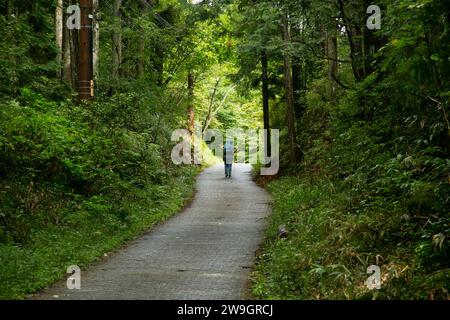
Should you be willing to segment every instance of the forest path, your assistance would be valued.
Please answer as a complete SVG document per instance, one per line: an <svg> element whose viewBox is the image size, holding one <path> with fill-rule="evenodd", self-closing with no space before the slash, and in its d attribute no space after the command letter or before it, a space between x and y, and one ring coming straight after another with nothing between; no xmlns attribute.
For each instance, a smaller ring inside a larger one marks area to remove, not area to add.
<svg viewBox="0 0 450 320"><path fill-rule="evenodd" d="M262 240L266 223L265 218L270 214L269 195L251 180L251 166L241 164L233 165L233 178L224 179L223 165L218 164L205 170L199 176L197 182L197 193L191 204L182 212L126 246L106 260L98 263L81 272L81 289L70 290L66 288L66 280L60 281L30 298L34 299L215 299L241 299L245 297L249 273L254 262L255 252Z"/></svg>

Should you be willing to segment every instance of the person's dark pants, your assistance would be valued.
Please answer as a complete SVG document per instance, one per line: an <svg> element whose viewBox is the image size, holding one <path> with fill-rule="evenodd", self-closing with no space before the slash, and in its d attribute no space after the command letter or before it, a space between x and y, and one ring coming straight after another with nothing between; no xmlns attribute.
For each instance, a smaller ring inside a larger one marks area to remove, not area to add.
<svg viewBox="0 0 450 320"><path fill-rule="evenodd" d="M232 168L232 164L225 164L225 174L227 177L231 177Z"/></svg>

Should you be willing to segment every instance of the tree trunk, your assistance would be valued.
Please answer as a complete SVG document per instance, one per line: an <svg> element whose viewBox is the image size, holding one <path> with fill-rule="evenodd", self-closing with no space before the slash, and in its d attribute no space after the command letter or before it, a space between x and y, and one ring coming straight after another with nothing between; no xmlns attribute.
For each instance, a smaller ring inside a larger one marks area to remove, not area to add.
<svg viewBox="0 0 450 320"><path fill-rule="evenodd" d="M113 64L112 75L113 81L115 86L117 86L119 80L120 74L120 68L122 60L122 40L121 21L121 17L120 10L122 2L121 0L114 0L113 8L114 16L113 38L112 49Z"/></svg>
<svg viewBox="0 0 450 320"><path fill-rule="evenodd" d="M64 28L63 35L63 61L62 80L68 84L72 85L72 79L71 58L71 38L70 31L68 28ZM64 15L65 19L63 20L66 20L66 15Z"/></svg>
<svg viewBox="0 0 450 320"><path fill-rule="evenodd" d="M100 44L100 32L98 18L97 16L98 12L99 4L99 0L93 0L93 72L94 80L97 80L99 77L99 64Z"/></svg>
<svg viewBox="0 0 450 320"><path fill-rule="evenodd" d="M76 89L78 85L77 80L78 82L79 49L79 32L77 29L73 29L68 31L69 35L70 49L70 71L72 86L72 88ZM74 0L69 0L69 4L74 4L77 2Z"/></svg>
<svg viewBox="0 0 450 320"><path fill-rule="evenodd" d="M144 75L145 69L145 59L144 61L145 56L146 36L144 31L143 29L139 37L138 55L137 60L137 74L138 78L142 77ZM147 13L149 9L149 7L146 1L141 1L141 9L142 15L147 17Z"/></svg>
<svg viewBox="0 0 450 320"><path fill-rule="evenodd" d="M78 30L75 29L70 31L71 38L70 45L70 58L71 56L70 62L71 66L72 86L73 88L77 88L78 70L78 50Z"/></svg>
<svg viewBox="0 0 450 320"><path fill-rule="evenodd" d="M372 2L368 0L360 0L344 4L344 0L338 0L338 5L341 16L345 26L350 48L353 73L357 81L363 81L367 76L371 74L373 70L372 66L373 54L386 43L386 39L383 38L376 35L374 30L369 30L366 25L367 17L366 10Z"/></svg>
<svg viewBox="0 0 450 320"><path fill-rule="evenodd" d="M374 53L386 43L386 39L375 34L375 30L369 30L366 24L367 20L366 10L371 3L371 0L360 0L344 3L344 0L338 0L338 5L341 16L345 26L349 42L351 54L352 69L356 80L360 82L366 79L373 71L373 67L372 63L374 59ZM366 94L359 96L358 106L363 110L360 114L365 121L371 117L368 100Z"/></svg>
<svg viewBox="0 0 450 320"><path fill-rule="evenodd" d="M220 82L220 78L218 78L215 84L212 95L211 96L210 102L207 115L205 119L204 123L202 127L202 137L203 137L210 124L213 114L213 110L214 102L217 91L218 86Z"/></svg>
<svg viewBox="0 0 450 320"><path fill-rule="evenodd" d="M152 43L152 47L154 51L154 55L152 55L151 60L152 66L153 64L153 69L156 73L156 83L158 87L162 87L166 85L170 81L171 77L170 75L168 79L164 80L164 69L165 51L164 47L161 42L156 42ZM149 3L153 8L157 4L155 0L150 0ZM166 17L169 23L171 23L172 17ZM155 24L157 24L156 16L153 16ZM164 26L159 25L159 29L164 29Z"/></svg>
<svg viewBox="0 0 450 320"><path fill-rule="evenodd" d="M338 78L338 64L337 60L338 58L337 49L337 45L336 28L327 32L327 40L326 52L328 60L328 65L329 87L329 93L331 98L333 102L336 102L337 84L335 80Z"/></svg>
<svg viewBox="0 0 450 320"><path fill-rule="evenodd" d="M63 19L64 15L63 4L64 6L63 0L57 0L55 14L55 39L58 50L56 58L56 63L60 66L58 69L57 73L57 77L62 80L62 71L63 49Z"/></svg>
<svg viewBox="0 0 450 320"><path fill-rule="evenodd" d="M291 69L291 59L289 53L285 50L284 57L284 76L285 90L287 109L287 117L288 131L290 151L290 156L291 164L295 164L298 158L297 153L295 126L295 115L293 101L294 100L293 93L293 85ZM289 24L287 11L282 14L283 36L284 43L286 50L290 41Z"/></svg>
<svg viewBox="0 0 450 320"><path fill-rule="evenodd" d="M70 0L63 0L63 37L62 42L63 46L62 51L62 72L61 79L66 83L72 86L73 82L72 81L71 56L71 31L66 27L65 22L67 21L68 17L67 13L65 9L70 5Z"/></svg>
<svg viewBox="0 0 450 320"><path fill-rule="evenodd" d="M264 129L266 130L267 134L266 133L264 144L267 148L266 155L269 159L271 156L271 149L270 130L269 97L268 74L268 63L267 52L264 48L261 54L262 78L262 91L263 113ZM266 164L269 161L265 161Z"/></svg>
<svg viewBox="0 0 450 320"><path fill-rule="evenodd" d="M187 78L188 84L188 97L189 101L188 108L188 131L192 134L194 133L195 117L194 96L194 90L195 80L194 75L191 69L188 72L188 80Z"/></svg>
<svg viewBox="0 0 450 320"><path fill-rule="evenodd" d="M292 65L292 72L293 86L294 108L295 115L297 121L301 120L306 108L302 100L302 96L305 90L304 77L304 72L302 62L300 59L294 59Z"/></svg>
<svg viewBox="0 0 450 320"><path fill-rule="evenodd" d="M292 72L293 86L294 108L295 115L298 122L302 118L305 108L304 102L301 99L304 92L304 78L303 62L300 57L292 57ZM299 26L291 26L291 40L301 43L303 39L302 31Z"/></svg>
<svg viewBox="0 0 450 320"><path fill-rule="evenodd" d="M223 97L221 101L215 109L213 107L213 98L211 101L210 109L208 113L208 115L202 129L202 136L203 138L204 134L209 127L211 122L214 117L219 111L226 101L228 96L231 92L236 87L236 83L235 85L231 86L228 90ZM242 108L242 103L241 105L238 109Z"/></svg>
<svg viewBox="0 0 450 320"><path fill-rule="evenodd" d="M361 45L362 41L362 33L359 24L354 22L360 20L357 18L350 19L348 14L343 0L338 0L339 9L341 14L342 19L345 25L346 33L349 41L351 62L352 62L352 68L354 76L357 81L361 81L365 79L364 72L364 65L362 57L363 54ZM356 14L354 15L350 13L352 17L358 15Z"/></svg>
<svg viewBox="0 0 450 320"><path fill-rule="evenodd" d="M92 99L94 95L92 83L93 77L92 52L92 21L90 17L92 14L92 0L80 0L80 12L81 20L80 18L81 28L79 34L79 56L78 79L78 84L79 100L87 100Z"/></svg>

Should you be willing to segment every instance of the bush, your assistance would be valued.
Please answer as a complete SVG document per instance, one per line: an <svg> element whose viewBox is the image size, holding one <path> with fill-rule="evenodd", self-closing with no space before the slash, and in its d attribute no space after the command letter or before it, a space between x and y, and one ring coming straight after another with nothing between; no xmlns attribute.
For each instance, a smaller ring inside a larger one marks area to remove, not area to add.
<svg viewBox="0 0 450 320"><path fill-rule="evenodd" d="M198 168L181 168L173 166L166 156L169 145L166 138L154 139L152 126L145 124L151 116L148 112L141 114L142 106L137 102L141 98L131 95L118 95L109 100L77 105L67 101L54 102L28 88L23 88L17 100L6 101L0 107L0 262L0 298L22 298L24 294L33 292L58 279L65 273L65 267L74 263L82 266L94 260L158 222L177 212L191 192ZM156 144L164 140L168 144Z"/></svg>
<svg viewBox="0 0 450 320"><path fill-rule="evenodd" d="M299 132L303 155L302 164L283 172L291 173L267 185L274 198L274 211L264 246L253 275L253 293L257 298L282 299L448 299L450 260L449 228L450 186L448 179L450 164L446 152L427 130L411 130L409 126L397 125L403 110L397 110L388 116L384 113L376 114L368 120L361 120L355 95L350 94L334 107L320 101L320 95L313 92L308 97L308 107L299 125ZM367 267L375 264L381 267L382 290L369 291L364 283L368 276ZM287 238L279 238L277 230L283 224L289 232Z"/></svg>

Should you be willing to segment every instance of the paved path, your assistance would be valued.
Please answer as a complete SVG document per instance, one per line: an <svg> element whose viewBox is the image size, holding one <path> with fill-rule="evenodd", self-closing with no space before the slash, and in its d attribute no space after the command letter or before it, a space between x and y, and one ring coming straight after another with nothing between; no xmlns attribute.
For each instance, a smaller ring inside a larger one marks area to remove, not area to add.
<svg viewBox="0 0 450 320"><path fill-rule="evenodd" d="M197 183L197 194L188 208L147 234L134 241L105 261L96 264L81 273L81 290L67 290L65 279L32 297L32 299L192 299L242 299L246 290L249 272L254 260L255 252L262 240L266 217L270 212L269 203L269 195L251 180L251 167L247 165L234 165L232 179L224 179L223 165L217 165L207 169L199 175Z"/></svg>

